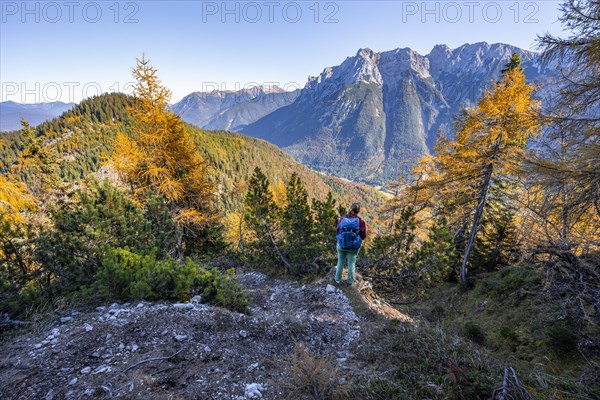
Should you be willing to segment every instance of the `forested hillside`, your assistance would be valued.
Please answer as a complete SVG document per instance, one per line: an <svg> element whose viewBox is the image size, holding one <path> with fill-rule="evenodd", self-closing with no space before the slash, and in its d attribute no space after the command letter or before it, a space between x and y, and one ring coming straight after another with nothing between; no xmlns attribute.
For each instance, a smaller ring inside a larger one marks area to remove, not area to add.
<svg viewBox="0 0 600 400"><path fill-rule="evenodd" d="M245 187L255 167L260 167L271 181L273 188L282 191L292 173L296 172L305 184L311 198L324 199L328 192L332 192L334 198L341 206L359 200L364 203L365 215L372 219L375 227L379 227L378 212L385 198L372 188L314 172L296 161L277 147L265 141L226 131L205 131L189 125L188 129L203 156L208 159L213 169L213 178L219 185L219 192L224 213L241 210ZM118 93L113 93L91 98L83 101L59 117L35 127L36 136L43 138L44 144L57 152L60 175L65 181L73 183L98 170L108 159L113 152L115 135L119 131L131 136L133 122L127 108L133 105L132 97ZM2 133L3 146L0 150L0 171L7 174L14 166L23 148L24 135L22 131Z"/></svg>

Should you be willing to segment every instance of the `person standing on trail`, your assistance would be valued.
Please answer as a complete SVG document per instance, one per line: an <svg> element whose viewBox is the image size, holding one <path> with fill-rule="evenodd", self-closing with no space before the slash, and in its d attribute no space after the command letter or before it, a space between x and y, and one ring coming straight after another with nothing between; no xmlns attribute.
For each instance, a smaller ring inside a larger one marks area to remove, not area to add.
<svg viewBox="0 0 600 400"><path fill-rule="evenodd" d="M337 242L338 262L334 279L337 285L341 283L343 268L347 263L348 271L348 275L346 283L349 286L353 284L354 280L355 267L357 255L362 244L362 242L366 237L367 232L365 223L358 215L360 211L360 203L353 203L350 208L350 212L346 215L342 216L338 222L336 232Z"/></svg>

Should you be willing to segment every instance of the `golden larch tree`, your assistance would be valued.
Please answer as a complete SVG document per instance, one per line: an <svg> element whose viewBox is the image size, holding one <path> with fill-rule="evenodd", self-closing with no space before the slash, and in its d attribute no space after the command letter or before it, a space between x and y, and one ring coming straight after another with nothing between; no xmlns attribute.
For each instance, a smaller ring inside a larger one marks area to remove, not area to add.
<svg viewBox="0 0 600 400"><path fill-rule="evenodd" d="M201 155L186 126L180 118L167 108L171 93L158 79L157 70L150 65L149 61L143 57L138 59L133 74L136 81L134 88L135 105L129 110L134 119L133 138L119 133L116 138L115 153L111 161L123 179L130 187L133 200L142 206L147 195L153 193L163 196L169 203L171 216L175 224L176 253L179 260L184 262L184 234L186 229L206 224L215 218L213 203L215 187L210 178L210 168L207 162Z"/></svg>
<svg viewBox="0 0 600 400"><path fill-rule="evenodd" d="M520 67L520 57L516 53L503 71L502 80L494 84L492 89L485 92L476 107L464 110L458 120L456 138L447 144L448 156L454 156L453 165L454 173L461 177L460 181L466 182L474 191L476 202L473 212L473 219L461 266L460 276L463 283L467 278L467 267L486 205L490 188L506 177L512 176L518 173L525 148L528 139L539 134L541 128L539 114L540 103L532 98L534 87L526 83L525 75Z"/></svg>

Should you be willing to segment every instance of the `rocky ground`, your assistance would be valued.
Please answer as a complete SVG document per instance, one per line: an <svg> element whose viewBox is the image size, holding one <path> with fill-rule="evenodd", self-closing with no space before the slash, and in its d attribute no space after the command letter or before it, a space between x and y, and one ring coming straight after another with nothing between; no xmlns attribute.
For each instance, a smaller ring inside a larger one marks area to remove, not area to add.
<svg viewBox="0 0 600 400"><path fill-rule="evenodd" d="M273 279L259 273L248 273L238 277L253 298L247 315L204 304L198 296L188 303L151 303L145 302L107 305L90 312L73 311L67 315L57 316L45 324L32 327L25 333L8 339L1 345L0 362L0 391L2 399L46 399L125 398L154 399L283 399L281 380L285 379L285 367L282 361L289 357L298 343L304 343L311 353L327 356L342 368L351 363L353 346L360 334L360 322L345 294L339 289L325 283L304 285L294 282ZM382 305L375 300L371 303L376 311L380 311Z"/></svg>

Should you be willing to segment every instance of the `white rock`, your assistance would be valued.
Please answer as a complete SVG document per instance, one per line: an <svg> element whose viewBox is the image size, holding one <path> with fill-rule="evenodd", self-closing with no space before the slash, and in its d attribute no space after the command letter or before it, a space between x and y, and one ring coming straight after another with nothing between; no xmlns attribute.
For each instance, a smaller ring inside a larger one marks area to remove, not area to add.
<svg viewBox="0 0 600 400"><path fill-rule="evenodd" d="M93 326L87 323L85 323L84 326L85 331L88 332L92 331L93 330Z"/></svg>
<svg viewBox="0 0 600 400"><path fill-rule="evenodd" d="M249 336L248 332L245 330L240 330L239 335L241 337L245 339L246 338Z"/></svg>
<svg viewBox="0 0 600 400"><path fill-rule="evenodd" d="M259 364L260 363L256 363L249 365L246 369L247 372L250 372L258 368Z"/></svg>
<svg viewBox="0 0 600 400"><path fill-rule="evenodd" d="M54 398L54 390L52 389L50 389L47 393L44 398L44 400L53 400Z"/></svg>
<svg viewBox="0 0 600 400"><path fill-rule="evenodd" d="M44 345L41 343L37 343L39 344L35 344L34 347L34 348L38 349L42 347Z"/></svg>
<svg viewBox="0 0 600 400"><path fill-rule="evenodd" d="M204 352L209 353L213 350L208 346L204 346Z"/></svg>
<svg viewBox="0 0 600 400"><path fill-rule="evenodd" d="M329 293L333 293L337 290L336 289L333 285L329 284L327 284L326 288L326 292Z"/></svg>
<svg viewBox="0 0 600 400"><path fill-rule="evenodd" d="M109 371L110 371L110 367L106 365L102 365L100 366L94 370L93 374L97 374L102 373Z"/></svg>
<svg viewBox="0 0 600 400"><path fill-rule="evenodd" d="M102 306L98 306L100 307L96 307L96 310L100 312L101 312L105 311L106 307Z"/></svg>
<svg viewBox="0 0 600 400"><path fill-rule="evenodd" d="M143 303L139 303L137 306L137 308L141 308L145 306L144 305Z"/></svg>
<svg viewBox="0 0 600 400"><path fill-rule="evenodd" d="M194 307L194 305L190 303L177 303L173 304L173 306L175 309L182 310L186 310L193 309Z"/></svg>
<svg viewBox="0 0 600 400"><path fill-rule="evenodd" d="M177 342L181 342L182 341L187 340L188 337L185 335L175 335L174 337Z"/></svg>
<svg viewBox="0 0 600 400"><path fill-rule="evenodd" d="M258 399L263 397L261 391L265 389L264 388L262 384L256 383L252 383L250 384L246 384L244 395L247 399Z"/></svg>
<svg viewBox="0 0 600 400"><path fill-rule="evenodd" d="M71 386L76 384L78 382L78 378L74 377L76 378L71 379L68 384Z"/></svg>
<svg viewBox="0 0 600 400"><path fill-rule="evenodd" d="M91 371L91 367L84 367L80 372L83 374L89 374Z"/></svg>
<svg viewBox="0 0 600 400"><path fill-rule="evenodd" d="M61 323L65 323L73 320L73 318L68 316L66 317L61 317L60 320Z"/></svg>
<svg viewBox="0 0 600 400"><path fill-rule="evenodd" d="M193 296L190 300L191 303L193 303L197 304L202 302L202 297L199 295L195 295L197 296Z"/></svg>
<svg viewBox="0 0 600 400"><path fill-rule="evenodd" d="M56 337L57 335L58 337L60 333L59 328L53 328L52 331L52 335Z"/></svg>
<svg viewBox="0 0 600 400"><path fill-rule="evenodd" d="M139 348L140 347L136 344L132 344L131 347L131 351L134 352L138 350Z"/></svg>

